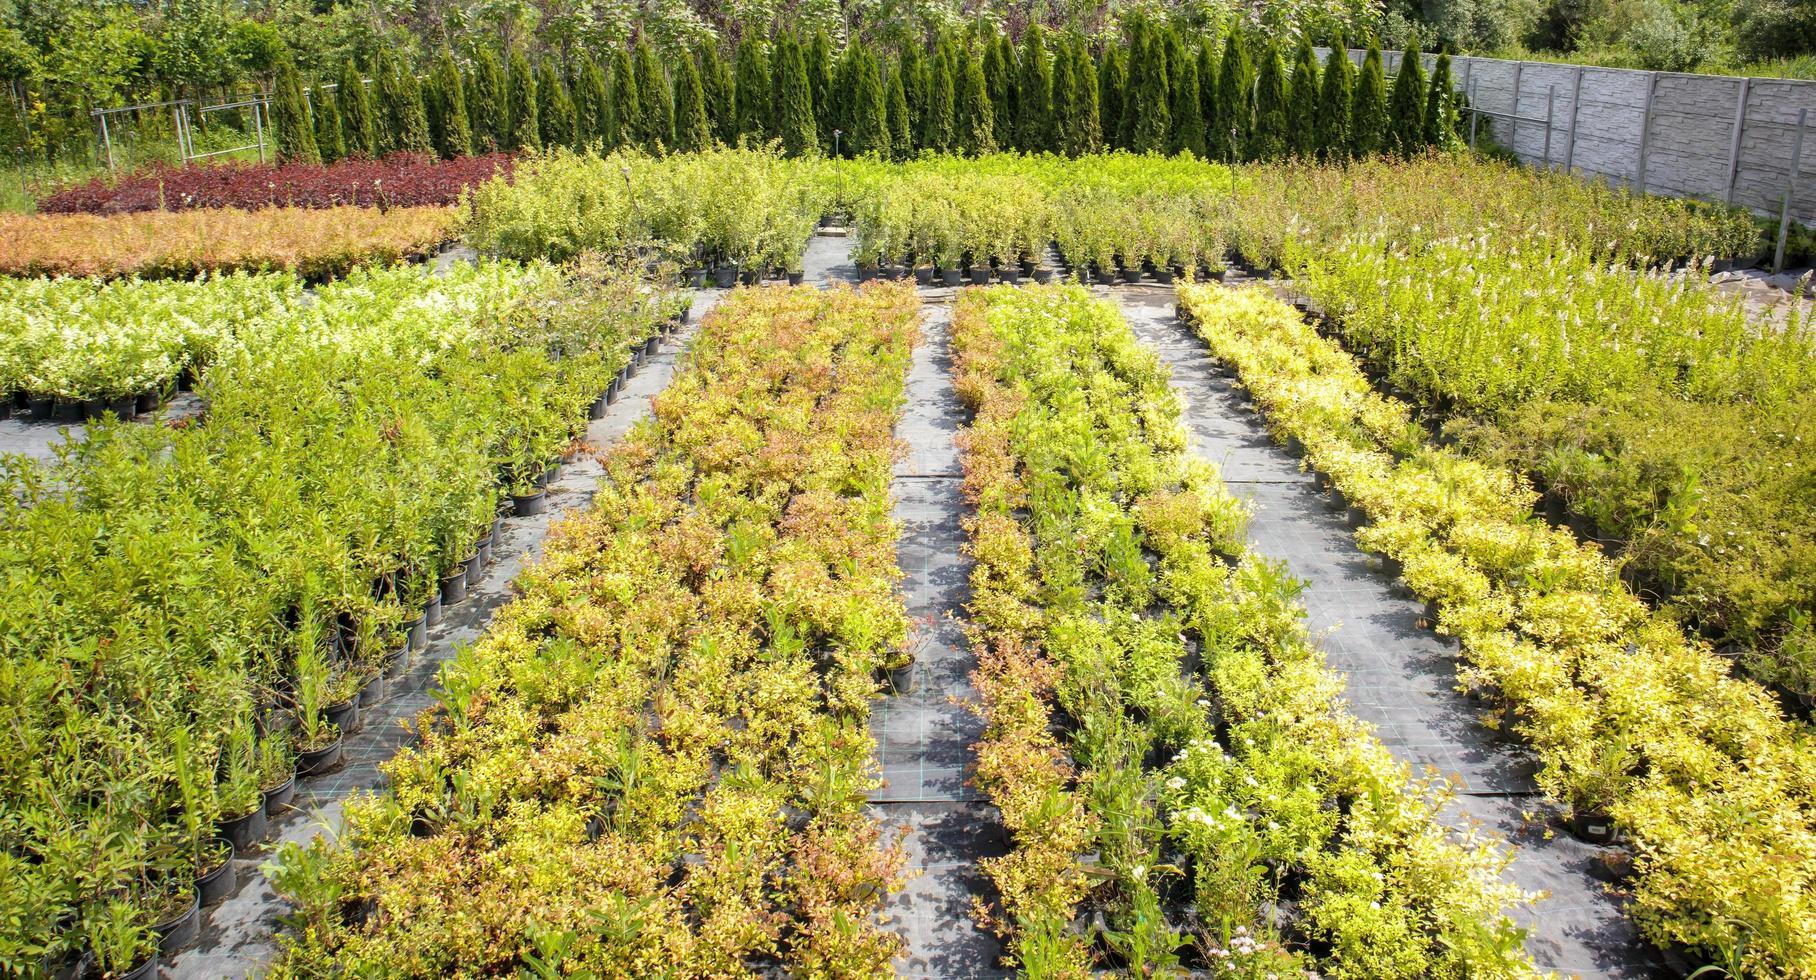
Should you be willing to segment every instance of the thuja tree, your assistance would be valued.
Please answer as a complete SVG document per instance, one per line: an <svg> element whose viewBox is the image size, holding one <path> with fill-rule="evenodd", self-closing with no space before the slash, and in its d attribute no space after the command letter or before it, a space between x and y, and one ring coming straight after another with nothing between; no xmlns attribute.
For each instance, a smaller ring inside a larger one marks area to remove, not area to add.
<svg viewBox="0 0 1816 980"><path fill-rule="evenodd" d="M1219 67L1217 98L1223 117L1224 132L1219 133L1214 155L1219 159L1244 158L1247 153L1247 146L1253 130L1253 103L1252 94L1255 78L1246 39L1238 28L1227 35Z"/></svg>
<svg viewBox="0 0 1816 980"><path fill-rule="evenodd" d="M1082 38L1075 35L1070 40L1071 79L1073 93L1069 115L1061 121L1066 130L1067 151L1073 154L1095 153L1102 149L1102 137L1099 100L1100 92L1096 69Z"/></svg>
<svg viewBox="0 0 1816 980"><path fill-rule="evenodd" d="M311 94L310 104L317 147L323 162L332 162L346 156L347 150L336 96L323 86L317 85Z"/></svg>
<svg viewBox="0 0 1816 980"><path fill-rule="evenodd" d="M1052 91L1053 145L1048 149L1069 155L1077 153L1072 144L1071 121L1076 113L1075 106L1076 88L1074 82L1074 66L1071 56L1069 38L1062 36L1056 40L1053 48L1052 69Z"/></svg>
<svg viewBox="0 0 1816 980"><path fill-rule="evenodd" d="M1197 44L1195 56L1198 71L1200 111L1205 124L1206 136L1205 140L1207 156L1213 159L1228 160L1228 119L1219 98L1218 64L1213 38L1201 37Z"/></svg>
<svg viewBox="0 0 1816 980"><path fill-rule="evenodd" d="M922 135L919 143L922 148L943 152L951 148L954 128L954 66L956 55L949 41L942 40L936 49L928 66L928 98Z"/></svg>
<svg viewBox="0 0 1816 980"><path fill-rule="evenodd" d="M776 110L778 115L778 134L785 153L792 156L803 156L818 150L819 140L812 99L811 84L802 47L790 36L785 36L778 46L773 68Z"/></svg>
<svg viewBox="0 0 1816 980"><path fill-rule="evenodd" d="M736 57L734 108L736 120L735 137L753 144L763 142L769 136L769 101L770 75L767 52L763 41L755 37L746 36L739 45Z"/></svg>
<svg viewBox="0 0 1816 980"><path fill-rule="evenodd" d="M319 163L321 159L315 138L307 104L300 78L293 60L286 54L280 57L277 68L274 97L271 104L271 116L274 129L278 159L285 162Z"/></svg>
<svg viewBox="0 0 1816 980"><path fill-rule="evenodd" d="M626 146L637 142L642 116L635 72L629 48L620 46L614 52L612 66L612 83L608 124L609 133L605 141L608 147Z"/></svg>
<svg viewBox="0 0 1816 980"><path fill-rule="evenodd" d="M376 154L378 145L375 127L374 113L370 95L357 68L350 58L343 63L335 95L342 122L341 127L348 155L371 157Z"/></svg>
<svg viewBox="0 0 1816 980"><path fill-rule="evenodd" d="M1389 150L1404 156L1411 156L1423 151L1425 146L1424 123L1426 107L1425 78L1416 38L1408 44L1392 88L1389 109Z"/></svg>
<svg viewBox="0 0 1816 980"><path fill-rule="evenodd" d="M1340 41L1332 45L1323 71L1315 126L1318 155L1326 161L1339 161L1348 159L1353 141L1351 135L1351 116L1354 100L1352 75L1353 67L1347 56L1344 46Z"/></svg>
<svg viewBox="0 0 1816 980"><path fill-rule="evenodd" d="M541 64L536 85L538 130L544 147L574 147L579 144L576 137L577 119L575 108L564 82L552 59L545 59Z"/></svg>
<svg viewBox="0 0 1816 980"><path fill-rule="evenodd" d="M911 113L908 107L902 70L898 69L891 73L887 87L887 109L890 140L891 158L898 161L904 161L914 156L914 143Z"/></svg>
<svg viewBox="0 0 1816 980"><path fill-rule="evenodd" d="M1173 66L1170 109L1174 130L1171 148L1174 152L1188 152L1200 158L1207 154L1207 133L1201 105L1197 58L1188 55L1182 45L1169 44L1169 52L1177 46L1176 58L1169 55L1169 64Z"/></svg>
<svg viewBox="0 0 1816 980"><path fill-rule="evenodd" d="M1112 148L1124 148L1125 144L1121 140L1121 123L1123 115L1123 102L1126 91L1126 76L1121 49L1113 48L1105 52L1098 66L1099 122L1103 143Z"/></svg>
<svg viewBox="0 0 1816 980"><path fill-rule="evenodd" d="M462 75L450 51L444 48L439 57L432 78L435 95L433 116L431 120L431 137L437 153L447 160L473 153L473 143L465 97Z"/></svg>
<svg viewBox="0 0 1816 980"><path fill-rule="evenodd" d="M1164 42L1153 28L1138 23L1139 40L1132 49L1128 100L1125 104L1123 127L1128 148L1137 153L1166 153L1171 142L1172 125L1169 103L1166 59Z"/></svg>
<svg viewBox="0 0 1816 980"><path fill-rule="evenodd" d="M507 138L508 120L506 85L503 67L490 49L480 48L473 58L472 87L473 96L468 105L471 130L476 148L483 150L497 149L503 146Z"/></svg>
<svg viewBox="0 0 1816 980"><path fill-rule="evenodd" d="M987 42L984 65L986 80L992 100L994 131L999 147L1007 148L1016 145L1018 137L1017 128L1018 91L1021 81L1015 47L1007 33L997 33L993 40Z"/></svg>
<svg viewBox="0 0 1816 980"><path fill-rule="evenodd" d="M955 102L955 122L953 145L955 151L974 155L995 151L993 109L985 83L980 59L974 54L962 52L958 55L962 62Z"/></svg>
<svg viewBox="0 0 1816 980"><path fill-rule="evenodd" d="M395 149L415 153L427 153L432 151L421 86L414 73L405 66L392 64L389 71L380 72L378 80L382 118L393 136Z"/></svg>
<svg viewBox="0 0 1816 980"><path fill-rule="evenodd" d="M816 33L804 51L804 68L808 83L815 128L823 150L827 152L831 151L831 104L834 60L831 39L823 28Z"/></svg>
<svg viewBox="0 0 1816 980"><path fill-rule="evenodd" d="M699 72L706 111L714 138L728 144L736 142L736 121L733 111L734 85L729 67L721 57L716 44L709 40L701 46L699 56Z"/></svg>
<svg viewBox="0 0 1816 980"><path fill-rule="evenodd" d="M1425 137L1430 143L1444 149L1452 149L1459 145L1458 110L1451 63L1448 53L1439 53L1428 85L1425 121Z"/></svg>
<svg viewBox="0 0 1816 980"><path fill-rule="evenodd" d="M521 50L513 50L509 56L506 80L506 118L504 135L499 148L508 152L539 148L541 135L537 115L537 99L535 78L527 58Z"/></svg>
<svg viewBox="0 0 1816 980"><path fill-rule="evenodd" d="M903 47L897 72L901 79L908 108L910 129L915 135L915 146L917 150L926 145L922 141L925 131L925 121L929 97L928 63L917 43L911 43Z"/></svg>
<svg viewBox="0 0 1816 980"><path fill-rule="evenodd" d="M674 126L670 84L647 39L641 37L636 45L635 66L638 100L642 118L639 136L642 143L651 150L674 143Z"/></svg>
<svg viewBox="0 0 1816 980"><path fill-rule="evenodd" d="M603 140L606 135L606 118L609 112L609 89L604 72L588 52L581 54L573 93L576 115L576 130L578 142L585 144Z"/></svg>
<svg viewBox="0 0 1816 980"><path fill-rule="evenodd" d="M388 49L381 47L376 54L371 69L372 78L373 114L375 139L374 154L381 156L401 149L398 137L398 120L395 104L398 98L397 69Z"/></svg>
<svg viewBox="0 0 1816 980"><path fill-rule="evenodd" d="M867 50L860 50L855 65L855 83L849 108L851 149L853 155L873 154L886 160L890 153L887 119L887 102L877 58Z"/></svg>
<svg viewBox="0 0 1816 980"><path fill-rule="evenodd" d="M1055 119L1052 106L1053 74L1042 28L1036 23L1025 30L1018 58L1019 79L1012 110L1016 115L1015 136L1021 149L1032 151L1054 149Z"/></svg>
<svg viewBox="0 0 1816 980"><path fill-rule="evenodd" d="M1271 160L1285 155L1287 147L1287 100L1285 88L1285 68L1276 45L1269 40L1262 48L1255 90L1254 134L1246 146L1246 156L1252 160Z"/></svg>
<svg viewBox="0 0 1816 980"><path fill-rule="evenodd" d="M1350 122L1351 132L1350 148L1354 156L1364 158L1379 154L1387 148L1389 133L1385 82L1381 52L1378 46L1371 43L1355 86Z"/></svg>
<svg viewBox="0 0 1816 980"><path fill-rule="evenodd" d="M693 59L682 53L676 60L674 91L674 148L680 152L690 152L705 149L714 141L707 113L701 77Z"/></svg>
<svg viewBox="0 0 1816 980"><path fill-rule="evenodd" d="M1298 158L1311 159L1316 155L1318 146L1317 126L1320 86L1316 58L1309 38L1301 37L1289 82L1288 135L1288 151Z"/></svg>

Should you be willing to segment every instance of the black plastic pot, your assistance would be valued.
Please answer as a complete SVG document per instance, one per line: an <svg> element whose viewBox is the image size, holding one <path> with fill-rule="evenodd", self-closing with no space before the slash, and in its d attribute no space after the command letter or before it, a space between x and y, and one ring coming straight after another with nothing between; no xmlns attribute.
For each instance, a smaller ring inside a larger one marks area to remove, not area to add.
<svg viewBox="0 0 1816 980"><path fill-rule="evenodd" d="M981 263L970 268L970 281L972 285L981 286L989 284L991 274L991 270L989 266Z"/></svg>
<svg viewBox="0 0 1816 980"><path fill-rule="evenodd" d="M618 377L614 376L607 388L604 398L607 405L615 403L621 390L621 382Z"/></svg>
<svg viewBox="0 0 1816 980"><path fill-rule="evenodd" d="M427 648L427 625L425 616L420 615L406 624L407 634L407 647L412 650L421 650Z"/></svg>
<svg viewBox="0 0 1816 980"><path fill-rule="evenodd" d="M1153 273L1155 280L1162 285L1172 285L1176 276L1170 267L1156 267Z"/></svg>
<svg viewBox="0 0 1816 980"><path fill-rule="evenodd" d="M589 421L596 421L604 418L607 404L605 396L602 394L590 403L588 411L588 417Z"/></svg>
<svg viewBox="0 0 1816 980"><path fill-rule="evenodd" d="M128 972L115 976L111 980L156 980L159 976L161 957L155 950L147 960ZM101 969L91 952L86 954L75 972L78 977L102 977Z"/></svg>
<svg viewBox="0 0 1816 980"><path fill-rule="evenodd" d="M935 270L930 267L917 267L912 270L913 276L918 286L931 286L935 275Z"/></svg>
<svg viewBox="0 0 1816 980"><path fill-rule="evenodd" d="M741 270L738 277L740 283L745 286L756 286L761 282L762 276L762 270L759 268L749 268Z"/></svg>
<svg viewBox="0 0 1816 980"><path fill-rule="evenodd" d="M1018 265L1006 265L998 270L999 276L1002 282L1006 284L1013 285L1019 284L1023 274Z"/></svg>
<svg viewBox="0 0 1816 980"><path fill-rule="evenodd" d="M478 547L478 560L481 567L489 566L493 562L494 548L494 538L489 533L486 537L482 538Z"/></svg>
<svg viewBox="0 0 1816 980"><path fill-rule="evenodd" d="M707 276L707 271L703 268L690 268L684 271L684 275L690 287L696 289L705 287Z"/></svg>
<svg viewBox="0 0 1816 980"><path fill-rule="evenodd" d="M357 730L359 722L358 715L359 702L356 695L336 704L323 708L323 717L329 723L336 726L341 733L346 734Z"/></svg>
<svg viewBox="0 0 1816 980"><path fill-rule="evenodd" d="M193 944L199 936L201 906L198 891L192 888L190 903L185 910L153 926L154 933L157 937L159 955L171 955Z"/></svg>
<svg viewBox="0 0 1816 980"><path fill-rule="evenodd" d="M361 688L357 696L358 705L363 709L371 707L383 700L386 689L385 676L382 672L373 675Z"/></svg>
<svg viewBox="0 0 1816 980"><path fill-rule="evenodd" d="M216 905L232 894L237 887L237 876L232 859L232 853L219 866L196 879L196 887L201 905L206 906ZM219 838L215 838L221 843L231 843Z"/></svg>
<svg viewBox="0 0 1816 980"><path fill-rule="evenodd" d="M59 399L54 403L54 421L61 423L81 423L85 418L84 403L79 401L70 401Z"/></svg>
<svg viewBox="0 0 1816 980"><path fill-rule="evenodd" d="M82 416L84 421L94 421L99 420L109 406L106 400L94 397L81 403Z"/></svg>
<svg viewBox="0 0 1816 980"><path fill-rule="evenodd" d="M722 289L732 288L736 283L738 276L738 264L734 262L726 262L718 265L714 271L714 278L716 287Z"/></svg>
<svg viewBox="0 0 1816 980"><path fill-rule="evenodd" d="M50 421L54 419L56 412L56 403L53 399L33 397L26 400L30 418L36 421Z"/></svg>
<svg viewBox="0 0 1816 980"><path fill-rule="evenodd" d="M330 744L314 750L307 750L300 753L297 774L304 777L313 776L333 768L340 761L344 740L343 736L337 738Z"/></svg>
<svg viewBox="0 0 1816 980"><path fill-rule="evenodd" d="M138 396L132 395L125 395L110 400L107 404L107 410L113 413L120 420L131 420L137 413Z"/></svg>
<svg viewBox="0 0 1816 980"><path fill-rule="evenodd" d="M474 554L464 562L464 572L466 581L469 587L476 586L483 576L483 560L480 553L476 550Z"/></svg>
<svg viewBox="0 0 1816 980"><path fill-rule="evenodd" d="M249 853L263 841L268 829L267 815L262 805L241 816L222 820L217 826L219 835L231 842L237 854Z"/></svg>
<svg viewBox="0 0 1816 980"><path fill-rule="evenodd" d="M915 663L911 662L900 667L880 670L881 679L890 693L898 695L905 695L913 692L916 678Z"/></svg>
<svg viewBox="0 0 1816 980"><path fill-rule="evenodd" d="M1044 268L1036 268L1032 273L1035 283L1039 285L1046 285L1051 283L1054 273L1054 269Z"/></svg>
<svg viewBox="0 0 1816 980"><path fill-rule="evenodd" d="M512 494L511 498L514 512L517 516L533 516L543 514L547 507L546 491L539 490L534 493L526 495Z"/></svg>
<svg viewBox="0 0 1816 980"><path fill-rule="evenodd" d="M466 598L467 588L466 573L464 565L440 577L440 594L444 606L459 603Z"/></svg>
<svg viewBox="0 0 1816 980"><path fill-rule="evenodd" d="M797 271L787 272L787 283L791 286L797 286L801 285L804 279L804 272Z"/></svg>
<svg viewBox="0 0 1816 980"><path fill-rule="evenodd" d="M277 816L287 807L294 798L296 786L296 775L294 769L290 777L276 786L262 791L264 809L268 820Z"/></svg>
<svg viewBox="0 0 1816 980"><path fill-rule="evenodd" d="M1567 821L1567 827L1573 836L1586 843L1601 846L1609 845L1618 841L1621 835L1619 829L1606 814L1578 812Z"/></svg>
<svg viewBox="0 0 1816 980"><path fill-rule="evenodd" d="M160 394L156 391L148 391L137 396L136 403L136 410L138 414L145 414L155 411L159 407L161 400Z"/></svg>
<svg viewBox="0 0 1816 980"><path fill-rule="evenodd" d="M442 620L444 611L439 592L435 591L431 596L425 606L424 619L425 627L432 627L438 625ZM426 631L425 633L425 647L426 645Z"/></svg>
<svg viewBox="0 0 1816 980"><path fill-rule="evenodd" d="M389 683L400 680L408 671L411 661L410 650L407 645L397 649L387 656L383 662L383 675Z"/></svg>
<svg viewBox="0 0 1816 980"><path fill-rule="evenodd" d="M941 269L939 273L941 286L956 287L960 285L962 280L962 273L957 269Z"/></svg>

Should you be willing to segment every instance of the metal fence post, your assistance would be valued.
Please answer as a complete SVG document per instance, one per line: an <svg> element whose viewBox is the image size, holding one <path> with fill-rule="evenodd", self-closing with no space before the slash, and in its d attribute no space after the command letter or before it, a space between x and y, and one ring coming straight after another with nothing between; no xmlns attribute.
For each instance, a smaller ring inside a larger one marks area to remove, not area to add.
<svg viewBox="0 0 1816 980"><path fill-rule="evenodd" d="M1522 79L1525 62L1515 62L1513 82L1512 103L1508 113L1509 117L1508 148L1518 158L1517 132Z"/></svg>
<svg viewBox="0 0 1816 980"><path fill-rule="evenodd" d="M1566 173L1574 173L1574 154L1580 111L1582 86L1585 70L1582 66L1578 66L1574 74L1570 121L1568 131L1564 166Z"/></svg>
<svg viewBox="0 0 1816 980"><path fill-rule="evenodd" d="M1650 132L1658 79L1658 73L1649 73L1647 90L1642 114L1640 138L1638 148L1636 174L1634 185L1638 193L1644 194L1646 190Z"/></svg>
<svg viewBox="0 0 1816 980"><path fill-rule="evenodd" d="M1552 131L1553 127L1556 89L1555 84L1548 87L1543 156L1544 169L1550 170L1551 161Z"/></svg>
<svg viewBox="0 0 1816 980"><path fill-rule="evenodd" d="M117 169L108 126L106 112L97 112L101 125L101 132L109 169L112 173Z"/></svg>
<svg viewBox="0 0 1816 980"><path fill-rule="evenodd" d="M1780 226L1773 263L1773 274L1783 272L1791 213L1799 174L1804 136L1808 123L1809 109L1799 109L1797 127L1794 137L1790 164L1781 212Z"/></svg>
<svg viewBox="0 0 1816 980"><path fill-rule="evenodd" d="M1472 81L1468 91L1470 114L1470 126L1469 145L1472 151L1477 147L1477 137L1480 113L1476 105L1476 87Z"/></svg>
<svg viewBox="0 0 1816 980"><path fill-rule="evenodd" d="M254 102L252 107L258 144L259 162L262 164L266 162L266 148L262 115L262 103Z"/></svg>
<svg viewBox="0 0 1816 980"><path fill-rule="evenodd" d="M1733 205L1738 177L1741 143L1747 113L1752 77L1741 78L1741 83L1735 113L1730 149L1727 181L1724 196L1724 204Z"/></svg>

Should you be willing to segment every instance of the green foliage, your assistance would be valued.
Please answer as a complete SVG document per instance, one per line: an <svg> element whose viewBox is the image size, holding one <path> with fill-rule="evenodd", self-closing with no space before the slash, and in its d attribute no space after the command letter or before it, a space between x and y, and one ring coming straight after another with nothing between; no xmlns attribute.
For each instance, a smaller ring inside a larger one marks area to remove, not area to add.
<svg viewBox="0 0 1816 980"><path fill-rule="evenodd" d="M771 136L770 85L770 72L767 46L760 38L746 36L737 49L734 99L737 139L752 145L766 141Z"/></svg>
<svg viewBox="0 0 1816 980"><path fill-rule="evenodd" d="M1252 136L1254 121L1253 91L1255 78L1246 36L1238 27L1227 36L1219 66L1217 102L1223 115L1224 132L1218 134L1220 141L1217 148L1239 159L1247 158L1249 142Z"/></svg>
<svg viewBox="0 0 1816 980"><path fill-rule="evenodd" d="M804 68L808 81L815 128L821 143L822 152L830 153L831 149L833 65L834 59L830 37L824 29L817 30L804 53Z"/></svg>
<svg viewBox="0 0 1816 980"><path fill-rule="evenodd" d="M887 107L891 154L891 159L899 162L912 158L915 149L911 110L909 110L903 82L903 73L899 68L890 74L888 85Z"/></svg>
<svg viewBox="0 0 1816 980"><path fill-rule="evenodd" d="M473 143L465 97L462 75L450 51L444 48L438 58L432 80L433 99L430 105L430 125L431 139L437 152L446 160L473 153Z"/></svg>
<svg viewBox="0 0 1816 980"><path fill-rule="evenodd" d="M1255 90L1255 122L1253 135L1246 145L1247 156L1252 160L1276 159L1286 154L1290 137L1285 68L1277 46L1269 40L1262 48L1258 75Z"/></svg>
<svg viewBox="0 0 1816 980"><path fill-rule="evenodd" d="M1423 152L1428 143L1425 131L1425 118L1427 111L1427 98L1425 77L1415 38L1404 54L1391 91L1389 107L1389 132L1388 149L1401 155L1408 156Z"/></svg>
<svg viewBox="0 0 1816 980"><path fill-rule="evenodd" d="M787 155L800 156L819 151L820 141L815 118L811 84L802 47L793 35L785 35L778 45L773 65L775 98L779 127L777 134Z"/></svg>
<svg viewBox="0 0 1816 980"><path fill-rule="evenodd" d="M1099 103L1100 89L1094 64L1081 37L1073 35L1070 42L1071 79L1073 92L1069 114L1061 121L1065 130L1067 151L1074 155L1100 152L1103 147L1101 116Z"/></svg>
<svg viewBox="0 0 1816 980"><path fill-rule="evenodd" d="M1354 101L1352 82L1353 67L1342 46L1338 43L1328 54L1321 80L1321 86L1315 127L1318 156L1322 161L1339 161L1349 159L1353 145L1351 123Z"/></svg>
<svg viewBox="0 0 1816 980"><path fill-rule="evenodd" d="M1289 81L1290 89L1288 111L1288 152L1302 159L1314 159L1319 145L1318 124L1321 93L1318 65L1309 37L1301 39Z"/></svg>
<svg viewBox="0 0 1816 980"><path fill-rule="evenodd" d="M1139 21L1131 51L1127 100L1122 126L1128 148L1135 153L1166 153L1172 141L1172 122L1169 107L1166 48L1159 30L1145 21Z"/></svg>
<svg viewBox="0 0 1816 980"><path fill-rule="evenodd" d="M371 158L377 154L379 145L376 130L375 113L370 94L354 62L350 59L344 62L334 96L339 110L347 155Z"/></svg>
<svg viewBox="0 0 1816 980"><path fill-rule="evenodd" d="M972 155L991 152L995 149L994 134L993 108L984 78L980 59L974 54L962 51L958 56L963 63L955 104L955 124L952 147L955 152Z"/></svg>
<svg viewBox="0 0 1816 980"><path fill-rule="evenodd" d="M342 128L341 118L335 93L318 84L311 92L311 113L314 123L316 144L323 162L332 162L346 156L348 151Z"/></svg>
<svg viewBox="0 0 1816 980"><path fill-rule="evenodd" d="M700 45L699 58L700 74L705 111L711 127L710 132L714 140L728 145L736 143L736 118L734 109L735 87L730 68L721 56L715 43L707 42Z"/></svg>
<svg viewBox="0 0 1816 980"><path fill-rule="evenodd" d="M997 145L1003 147L1016 146L1018 140L1016 107L1017 103L1017 89L1021 83L1018 73L1014 45L1004 31L984 40L983 65L986 84L992 100L994 132Z"/></svg>
<svg viewBox="0 0 1816 980"><path fill-rule="evenodd" d="M1043 29L1037 24L1029 27L1024 33L1018 59L1019 80L1013 101L1016 146L1024 150L1031 151L1050 150L1056 146L1056 121L1053 110L1054 94L1054 75Z"/></svg>
<svg viewBox="0 0 1816 980"><path fill-rule="evenodd" d="M931 97L928 61L918 45L911 43L903 47L898 67L908 107L910 129L915 135L915 145L917 149L931 145L924 142ZM822 136L828 135L823 127Z"/></svg>
<svg viewBox="0 0 1816 980"><path fill-rule="evenodd" d="M374 103L378 153L402 152L431 153L426 115L422 102L420 87L413 74L394 60L388 50L381 48L372 68L376 97Z"/></svg>
<svg viewBox="0 0 1816 980"><path fill-rule="evenodd" d="M929 86L927 109L924 119L922 133L918 143L921 148L943 152L953 148L955 125L955 74L958 70L956 63L958 56L949 40L942 40L937 46L928 65Z"/></svg>
<svg viewBox="0 0 1816 980"><path fill-rule="evenodd" d="M563 146L571 148L579 145L576 110L562 77L553 60L545 59L541 65L536 85L537 123L542 146L548 148Z"/></svg>
<svg viewBox="0 0 1816 980"><path fill-rule="evenodd" d="M541 145L541 130L537 116L538 100L535 77L528 60L521 49L514 49L508 58L507 88L504 136L499 148L507 153L535 149Z"/></svg>
<svg viewBox="0 0 1816 980"><path fill-rule="evenodd" d="M502 148L508 140L510 130L507 87L503 68L489 46L482 46L475 52L472 79L473 98L468 103L470 128L475 148L479 150L493 150Z"/></svg>
<svg viewBox="0 0 1816 980"><path fill-rule="evenodd" d="M712 144L714 137L706 110L705 98L699 73L691 56L682 53L676 59L674 104L675 108L675 149L679 152L692 152L705 149Z"/></svg>
<svg viewBox="0 0 1816 980"><path fill-rule="evenodd" d="M1202 111L1201 90L1197 58L1189 55L1180 47L1178 57L1169 61L1174 68L1171 83L1171 117L1174 129L1173 141L1170 148L1174 152L1188 152L1202 159L1207 153L1207 131Z"/></svg>
<svg viewBox="0 0 1816 980"><path fill-rule="evenodd" d="M1127 148L1121 134L1124 115L1124 101L1127 84L1125 60L1120 48L1113 48L1105 52L1098 66L1099 123L1103 141L1107 148Z"/></svg>
<svg viewBox="0 0 1816 980"><path fill-rule="evenodd" d="M610 107L609 87L604 71L589 53L583 52L579 60L573 93L575 105L577 142L582 145L603 140L607 134Z"/></svg>
<svg viewBox="0 0 1816 980"><path fill-rule="evenodd" d="M1458 99L1448 53L1439 53L1428 85L1423 126L1424 134L1429 143L1445 150L1456 149L1460 144Z"/></svg>
<svg viewBox="0 0 1816 980"><path fill-rule="evenodd" d="M674 141L674 112L671 85L662 66L657 60L647 38L640 38L635 50L635 66L638 104L641 114L639 137L645 147L653 150L660 146L671 146Z"/></svg>
<svg viewBox="0 0 1816 980"><path fill-rule="evenodd" d="M1054 124L1053 143L1049 150L1069 155L1076 155L1075 143L1076 119L1075 101L1077 94L1070 36L1061 36L1055 43L1053 58L1052 104L1051 109Z"/></svg>
<svg viewBox="0 0 1816 980"><path fill-rule="evenodd" d="M1378 46L1370 45L1355 87L1350 119L1350 153L1358 157L1368 157L1387 151L1390 147L1390 124L1382 55Z"/></svg>
<svg viewBox="0 0 1816 980"><path fill-rule="evenodd" d="M882 82L879 65L874 55L866 50L858 55L853 103L851 107L850 153L854 155L873 155L885 160L890 156L887 97ZM981 93L981 71L979 81ZM987 96L983 99L987 107Z"/></svg>
<svg viewBox="0 0 1816 980"><path fill-rule="evenodd" d="M629 48L619 46L614 50L612 65L611 109L608 133L604 142L607 147L613 148L637 145L643 116L640 105L636 74Z"/></svg>
<svg viewBox="0 0 1816 980"><path fill-rule="evenodd" d="M1212 37L1199 38L1194 56L1198 71L1199 89L1198 95L1200 110L1206 129L1205 150L1210 159L1227 163L1232 160L1228 114L1220 99L1219 63Z"/></svg>
<svg viewBox="0 0 1816 980"><path fill-rule="evenodd" d="M271 109L278 159L285 162L320 163L321 159L300 77L293 61L287 57L280 60L276 82L276 90Z"/></svg>

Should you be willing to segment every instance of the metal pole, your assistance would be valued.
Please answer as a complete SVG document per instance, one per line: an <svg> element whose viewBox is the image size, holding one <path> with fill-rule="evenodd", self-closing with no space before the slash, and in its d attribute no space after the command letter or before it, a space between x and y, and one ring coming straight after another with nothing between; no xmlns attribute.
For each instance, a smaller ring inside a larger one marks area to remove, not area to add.
<svg viewBox="0 0 1816 980"><path fill-rule="evenodd" d="M266 150L263 123L261 117L261 104L256 102L252 106L258 143L259 161L262 165L266 160Z"/></svg>
<svg viewBox="0 0 1816 980"><path fill-rule="evenodd" d="M1643 109L1635 179L1634 184L1637 192L1643 195L1646 191L1650 132L1658 79L1658 73L1650 73Z"/></svg>
<svg viewBox="0 0 1816 980"><path fill-rule="evenodd" d="M102 134L109 169L112 173L117 169L113 152L107 118L107 113L103 112L99 114Z"/></svg>
<svg viewBox="0 0 1816 980"><path fill-rule="evenodd" d="M1800 168L1804 135L1807 127L1809 110L1805 108L1799 110L1797 127L1794 137L1789 171L1782 204L1780 226L1773 263L1773 273L1777 274L1783 272L1791 212Z"/></svg>
<svg viewBox="0 0 1816 980"><path fill-rule="evenodd" d="M1513 82L1512 103L1509 112L1509 127L1507 148L1518 158L1517 131L1521 91L1521 85L1525 62L1515 62Z"/></svg>
<svg viewBox="0 0 1816 980"><path fill-rule="evenodd" d="M1472 81L1469 86L1470 120L1470 129L1469 144L1472 151L1476 148L1478 127L1480 115L1476 105L1476 87Z"/></svg>
<svg viewBox="0 0 1816 980"><path fill-rule="evenodd" d="M1556 87L1553 85L1548 87L1546 122L1543 153L1544 169L1550 169L1551 159L1552 131L1553 127Z"/></svg>
<svg viewBox="0 0 1816 980"><path fill-rule="evenodd" d="M1724 204L1733 205L1738 175L1742 135L1744 130L1752 78L1747 76L1741 80L1735 115L1731 140L1727 182L1724 197Z"/></svg>
<svg viewBox="0 0 1816 980"><path fill-rule="evenodd" d="M1585 70L1582 66L1578 66L1574 74L1570 122L1568 132L1564 168L1567 173L1573 173L1574 165L1574 154L1579 118L1582 86Z"/></svg>

